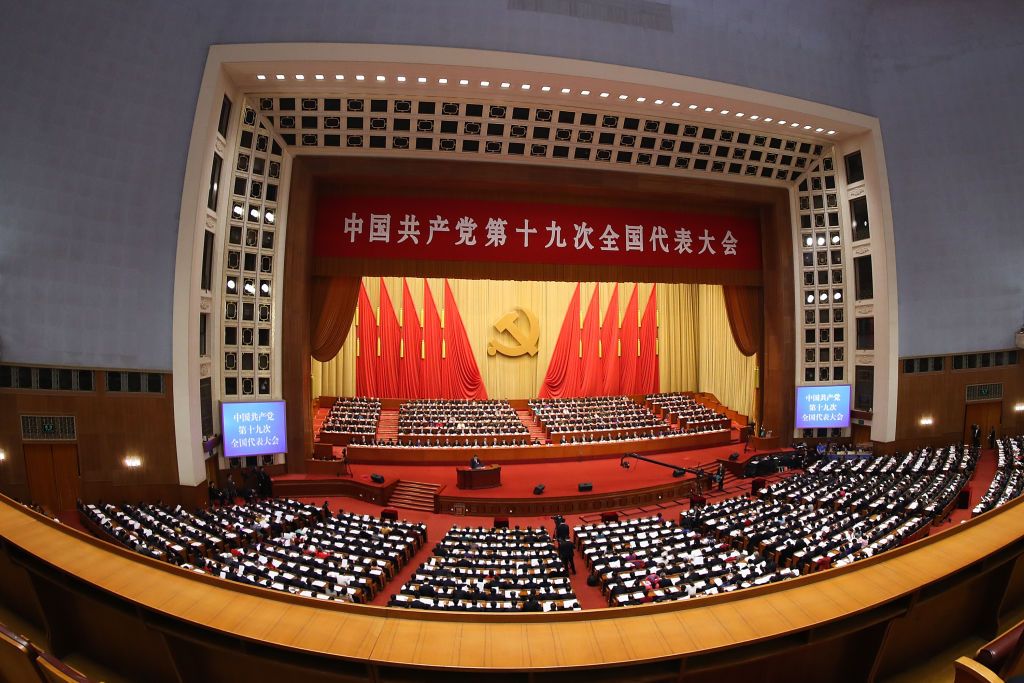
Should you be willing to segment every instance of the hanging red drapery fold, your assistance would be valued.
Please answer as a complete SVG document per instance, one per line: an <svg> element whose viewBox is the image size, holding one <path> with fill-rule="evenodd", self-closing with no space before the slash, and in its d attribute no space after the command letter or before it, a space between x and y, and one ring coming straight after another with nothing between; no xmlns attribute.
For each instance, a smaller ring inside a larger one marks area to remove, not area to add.
<svg viewBox="0 0 1024 683"><path fill-rule="evenodd" d="M746 356L754 355L761 350L763 331L763 324L762 289L757 287L731 286L726 285L722 288L725 306L733 338L739 350Z"/></svg>
<svg viewBox="0 0 1024 683"><path fill-rule="evenodd" d="M312 357L321 362L329 361L339 353L350 331L358 303L361 278L336 276L328 278L313 277L312 286L310 317L310 341Z"/></svg>
<svg viewBox="0 0 1024 683"><path fill-rule="evenodd" d="M576 396L578 391L580 363L579 355L580 343L580 285L577 284L566 311L558 338L553 349L546 375L539 393L539 398L563 398Z"/></svg>
<svg viewBox="0 0 1024 683"><path fill-rule="evenodd" d="M600 342L601 336L599 298L599 286L595 284L593 293L584 318L581 335L581 349L580 386L578 396L599 396L603 389L603 371L602 360L600 356Z"/></svg>
<svg viewBox="0 0 1024 683"><path fill-rule="evenodd" d="M637 383L635 387L635 392L641 394L659 393L660 388L659 365L657 350L658 331L657 326L657 306L656 295L657 285L654 285L645 308L640 327L640 355L637 370Z"/></svg>
<svg viewBox="0 0 1024 683"><path fill-rule="evenodd" d="M448 281L445 279L444 307L445 323L443 333L446 359L445 366L450 388L451 398L462 399L487 399L487 393Z"/></svg>
<svg viewBox="0 0 1024 683"><path fill-rule="evenodd" d="M399 369L399 396L406 398L423 398L422 391L422 379L423 371L422 350L423 332L412 296L407 281L403 277L403 300L402 307L403 315L401 323L402 354Z"/></svg>
<svg viewBox="0 0 1024 683"><path fill-rule="evenodd" d="M382 398L399 398L399 385L398 378L401 343L401 332L398 320L383 278L380 278L380 315L379 319L380 337L379 378L379 386Z"/></svg>
<svg viewBox="0 0 1024 683"><path fill-rule="evenodd" d="M441 321L429 284L424 278L424 300L423 329L424 347L422 392L424 398L449 398L449 393L443 367L442 348L443 341Z"/></svg>
<svg viewBox="0 0 1024 683"><path fill-rule="evenodd" d="M379 337L378 326L375 314L364 284L360 284L358 299L358 320L357 327L358 349L356 367L356 392L357 396L380 397L378 378L378 341Z"/></svg>
<svg viewBox="0 0 1024 683"><path fill-rule="evenodd" d="M603 361L604 381L602 388L602 395L614 395L620 393L619 374L619 355L618 284L616 284L613 289L606 312L601 332L601 353Z"/></svg>
<svg viewBox="0 0 1024 683"><path fill-rule="evenodd" d="M639 356L638 285L635 285L624 312L620 330L620 383L619 392L625 394L636 394L638 360Z"/></svg>

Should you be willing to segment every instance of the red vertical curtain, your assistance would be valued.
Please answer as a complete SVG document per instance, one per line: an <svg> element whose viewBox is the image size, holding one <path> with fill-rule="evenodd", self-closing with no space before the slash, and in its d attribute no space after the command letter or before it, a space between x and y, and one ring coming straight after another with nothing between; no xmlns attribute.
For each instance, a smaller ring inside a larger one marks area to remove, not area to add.
<svg viewBox="0 0 1024 683"><path fill-rule="evenodd" d="M545 378L539 392L539 398L563 398L576 396L579 387L580 371L579 351L580 347L580 284L578 283L570 300L557 341L554 347Z"/></svg>
<svg viewBox="0 0 1024 683"><path fill-rule="evenodd" d="M741 352L746 356L751 356L760 351L762 342L763 328L763 316L762 289L757 287L733 286L723 286L723 295L730 327L734 341Z"/></svg>
<svg viewBox="0 0 1024 683"><path fill-rule="evenodd" d="M595 285L593 293L585 315L581 335L581 352L580 385L578 396L596 396L601 394L603 387L603 369L600 354L600 340L601 336L599 298L599 286Z"/></svg>
<svg viewBox="0 0 1024 683"><path fill-rule="evenodd" d="M379 371L379 386L381 397L394 398L399 397L399 384L398 380L401 342L401 330L388 292L382 277L380 283L380 312L379 316L380 342Z"/></svg>
<svg viewBox="0 0 1024 683"><path fill-rule="evenodd" d="M431 398L449 398L449 393L443 367L442 349L443 337L440 317L429 285L424 278L424 302L423 327L424 349L422 384L422 392L424 397Z"/></svg>
<svg viewBox="0 0 1024 683"><path fill-rule="evenodd" d="M601 337L601 354L603 359L604 379L602 393L606 395L612 395L620 393L619 382L619 353L618 349L619 333L618 308L618 285L616 284L613 289L602 326Z"/></svg>
<svg viewBox="0 0 1024 683"><path fill-rule="evenodd" d="M484 385L457 306L448 281L445 280L444 306L445 322L443 333L446 359L445 368L450 388L451 398L464 399L487 399L487 393Z"/></svg>
<svg viewBox="0 0 1024 683"><path fill-rule="evenodd" d="M335 357L342 347L349 333L358 304L361 281L359 277L336 276L328 278L313 278L312 285L310 317L310 344L312 357L321 362L325 362Z"/></svg>
<svg viewBox="0 0 1024 683"><path fill-rule="evenodd" d="M364 284L360 284L358 299L358 326L357 330L359 346L356 367L356 395L361 396L380 396L378 381L378 360L377 353L379 333L377 321Z"/></svg>
<svg viewBox="0 0 1024 683"><path fill-rule="evenodd" d="M639 354L638 285L634 284L634 288L624 312L620 330L620 383L619 392L626 394L636 394L638 358Z"/></svg>
<svg viewBox="0 0 1024 683"><path fill-rule="evenodd" d="M635 393L648 394L660 392L659 361L657 350L657 306L656 295L657 285L652 288L640 325L640 355L636 374L637 380L635 388Z"/></svg>
<svg viewBox="0 0 1024 683"><path fill-rule="evenodd" d="M399 369L399 396L406 398L423 398L422 391L423 362L422 351L423 331L421 327L415 305L407 281L403 277L403 298L402 309L403 313L401 333L402 343L402 353Z"/></svg>

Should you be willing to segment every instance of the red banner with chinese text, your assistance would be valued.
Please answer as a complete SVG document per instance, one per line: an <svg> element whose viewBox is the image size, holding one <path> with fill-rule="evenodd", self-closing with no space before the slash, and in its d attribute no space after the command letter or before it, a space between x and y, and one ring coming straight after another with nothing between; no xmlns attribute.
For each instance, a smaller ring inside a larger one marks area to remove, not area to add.
<svg viewBox="0 0 1024 683"><path fill-rule="evenodd" d="M314 247L319 257L532 263L718 269L761 269L759 226L754 218L625 208L472 200L389 197L327 197L318 201Z"/></svg>

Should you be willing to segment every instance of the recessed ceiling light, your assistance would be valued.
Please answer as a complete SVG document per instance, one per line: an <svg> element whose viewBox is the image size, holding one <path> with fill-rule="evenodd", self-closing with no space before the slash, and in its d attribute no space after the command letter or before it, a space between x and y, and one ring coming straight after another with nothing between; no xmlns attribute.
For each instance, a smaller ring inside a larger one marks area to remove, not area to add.
<svg viewBox="0 0 1024 683"><path fill-rule="evenodd" d="M778 122L777 120L777 125L782 125L786 124L786 120L779 120Z"/></svg>
<svg viewBox="0 0 1024 683"><path fill-rule="evenodd" d="M750 115L749 117L750 119L755 121L759 119L760 117L757 115Z"/></svg>
<svg viewBox="0 0 1024 683"><path fill-rule="evenodd" d="M605 98L609 97L609 93L607 92L603 92L599 94L600 97Z"/></svg>
<svg viewBox="0 0 1024 683"><path fill-rule="evenodd" d="M510 87L510 83L506 82L502 82L500 85L501 88L505 88L506 89Z"/></svg>
<svg viewBox="0 0 1024 683"><path fill-rule="evenodd" d="M730 112L729 110L725 109L721 110L720 109L720 114L725 115L729 114Z"/></svg>
<svg viewBox="0 0 1024 683"><path fill-rule="evenodd" d="M837 132L834 130L828 130L827 133L829 135L833 135Z"/></svg>
<svg viewBox="0 0 1024 683"><path fill-rule="evenodd" d="M542 86L541 90L544 92L549 92L551 89L551 87L546 85L544 86Z"/></svg>
<svg viewBox="0 0 1024 683"><path fill-rule="evenodd" d="M805 238L805 245L808 246L813 246L813 239L810 235Z"/></svg>
<svg viewBox="0 0 1024 683"><path fill-rule="evenodd" d="M711 112L715 109L714 108L709 106L710 107L705 107L704 110L706 112Z"/></svg>
<svg viewBox="0 0 1024 683"><path fill-rule="evenodd" d="M745 114L741 112L738 112L734 115L739 118L739 117L743 117Z"/></svg>
<svg viewBox="0 0 1024 683"><path fill-rule="evenodd" d="M365 76L363 75L356 75L356 80L361 81L365 80Z"/></svg>
<svg viewBox="0 0 1024 683"><path fill-rule="evenodd" d="M530 84L522 84L521 87L522 90L530 90L531 86Z"/></svg>
<svg viewBox="0 0 1024 683"><path fill-rule="evenodd" d="M561 91L562 94L570 94L571 92L572 91L568 88L562 88Z"/></svg>
<svg viewBox="0 0 1024 683"><path fill-rule="evenodd" d="M284 80L285 78L286 77L282 74L278 74L274 77L278 80Z"/></svg>
<svg viewBox="0 0 1024 683"><path fill-rule="evenodd" d="M809 130L813 127L809 125L805 125L804 128L805 130Z"/></svg>
<svg viewBox="0 0 1024 683"><path fill-rule="evenodd" d="M791 127L799 127L800 124L795 122L790 124Z"/></svg>
<svg viewBox="0 0 1024 683"><path fill-rule="evenodd" d="M644 97L637 97L636 100L638 103L642 103L646 101L646 98Z"/></svg>
<svg viewBox="0 0 1024 683"><path fill-rule="evenodd" d="M664 101L661 99L656 99L654 102L654 104L659 105L663 104Z"/></svg>
<svg viewBox="0 0 1024 683"><path fill-rule="evenodd" d="M386 77L382 75L378 75L377 74L376 79L378 82L384 82L386 79Z"/></svg>
<svg viewBox="0 0 1024 683"><path fill-rule="evenodd" d="M488 87L490 86L490 82L485 80L480 82L480 86L483 87Z"/></svg>
<svg viewBox="0 0 1024 683"><path fill-rule="evenodd" d="M581 93L580 91L581 96L588 96L590 95L590 91L588 90L581 90Z"/></svg>
<svg viewBox="0 0 1024 683"><path fill-rule="evenodd" d="M680 102L676 101L677 102L673 102L671 106L674 107L678 107L682 104Z"/></svg>
<svg viewBox="0 0 1024 683"><path fill-rule="evenodd" d="M417 78L417 82L423 84L427 82L427 78L422 76Z"/></svg>
<svg viewBox="0 0 1024 683"><path fill-rule="evenodd" d="M818 246L822 246L824 245L826 241L824 236L820 236L817 238L817 242Z"/></svg>
<svg viewBox="0 0 1024 683"><path fill-rule="evenodd" d="M396 79L399 82L406 82L406 80L407 80L405 76L397 76Z"/></svg>
<svg viewBox="0 0 1024 683"><path fill-rule="evenodd" d="M832 245L833 244L839 244L840 240L840 238L839 234L833 234L831 238Z"/></svg>
<svg viewBox="0 0 1024 683"><path fill-rule="evenodd" d="M335 74L335 80L344 80L344 75L340 74Z"/></svg>
<svg viewBox="0 0 1024 683"><path fill-rule="evenodd" d="M305 76L302 74L296 74L295 77L296 80L304 80Z"/></svg>
<svg viewBox="0 0 1024 683"><path fill-rule="evenodd" d="M259 74L256 76L258 80L266 80L266 75L264 74Z"/></svg>
<svg viewBox="0 0 1024 683"><path fill-rule="evenodd" d="M815 129L815 132L820 133L824 131L824 128L819 127Z"/></svg>
<svg viewBox="0 0 1024 683"><path fill-rule="evenodd" d="M439 78L438 81L439 84L446 84L448 83L448 79L446 78Z"/></svg>
<svg viewBox="0 0 1024 683"><path fill-rule="evenodd" d="M773 118L771 117L766 117L762 120L764 120L764 122L769 122L769 123L773 121Z"/></svg>
<svg viewBox="0 0 1024 683"><path fill-rule="evenodd" d="M628 96L624 94L620 94L618 97L619 100L624 100L628 99Z"/></svg>
<svg viewBox="0 0 1024 683"><path fill-rule="evenodd" d="M696 110L698 107L699 106L695 104L691 104L687 107L691 110Z"/></svg>
<svg viewBox="0 0 1024 683"><path fill-rule="evenodd" d="M460 78L459 85L464 86L465 86L469 84L469 81L466 79L461 79Z"/></svg>
<svg viewBox="0 0 1024 683"><path fill-rule="evenodd" d="M315 74L315 79L318 80L324 80L325 76L322 74Z"/></svg>

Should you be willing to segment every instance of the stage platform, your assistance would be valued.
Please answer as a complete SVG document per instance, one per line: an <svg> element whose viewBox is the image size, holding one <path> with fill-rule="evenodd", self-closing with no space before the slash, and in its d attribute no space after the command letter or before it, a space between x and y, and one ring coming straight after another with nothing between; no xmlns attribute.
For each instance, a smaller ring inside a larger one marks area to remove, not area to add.
<svg viewBox="0 0 1024 683"><path fill-rule="evenodd" d="M665 502L687 497L698 490L697 476L691 474L675 479L671 469L631 459L629 469L620 468L620 455L604 457L541 463L496 462L502 465L502 483L500 487L478 490L458 490L456 467L451 465L379 464L351 464L349 475L313 474L290 474L273 477L275 494L282 496L347 496L384 505L401 480L432 484L439 487L434 511L452 514L513 515L574 514ZM673 466L704 470L710 475L732 453L740 453L739 464L767 451L743 451L743 444L734 440L724 445L695 450L676 451L648 456ZM592 492L579 492L579 483L593 484ZM544 492L538 496L532 492L538 484L544 484ZM374 474L382 475L384 481L376 484L370 477ZM702 481L699 486L705 490L709 483Z"/></svg>

